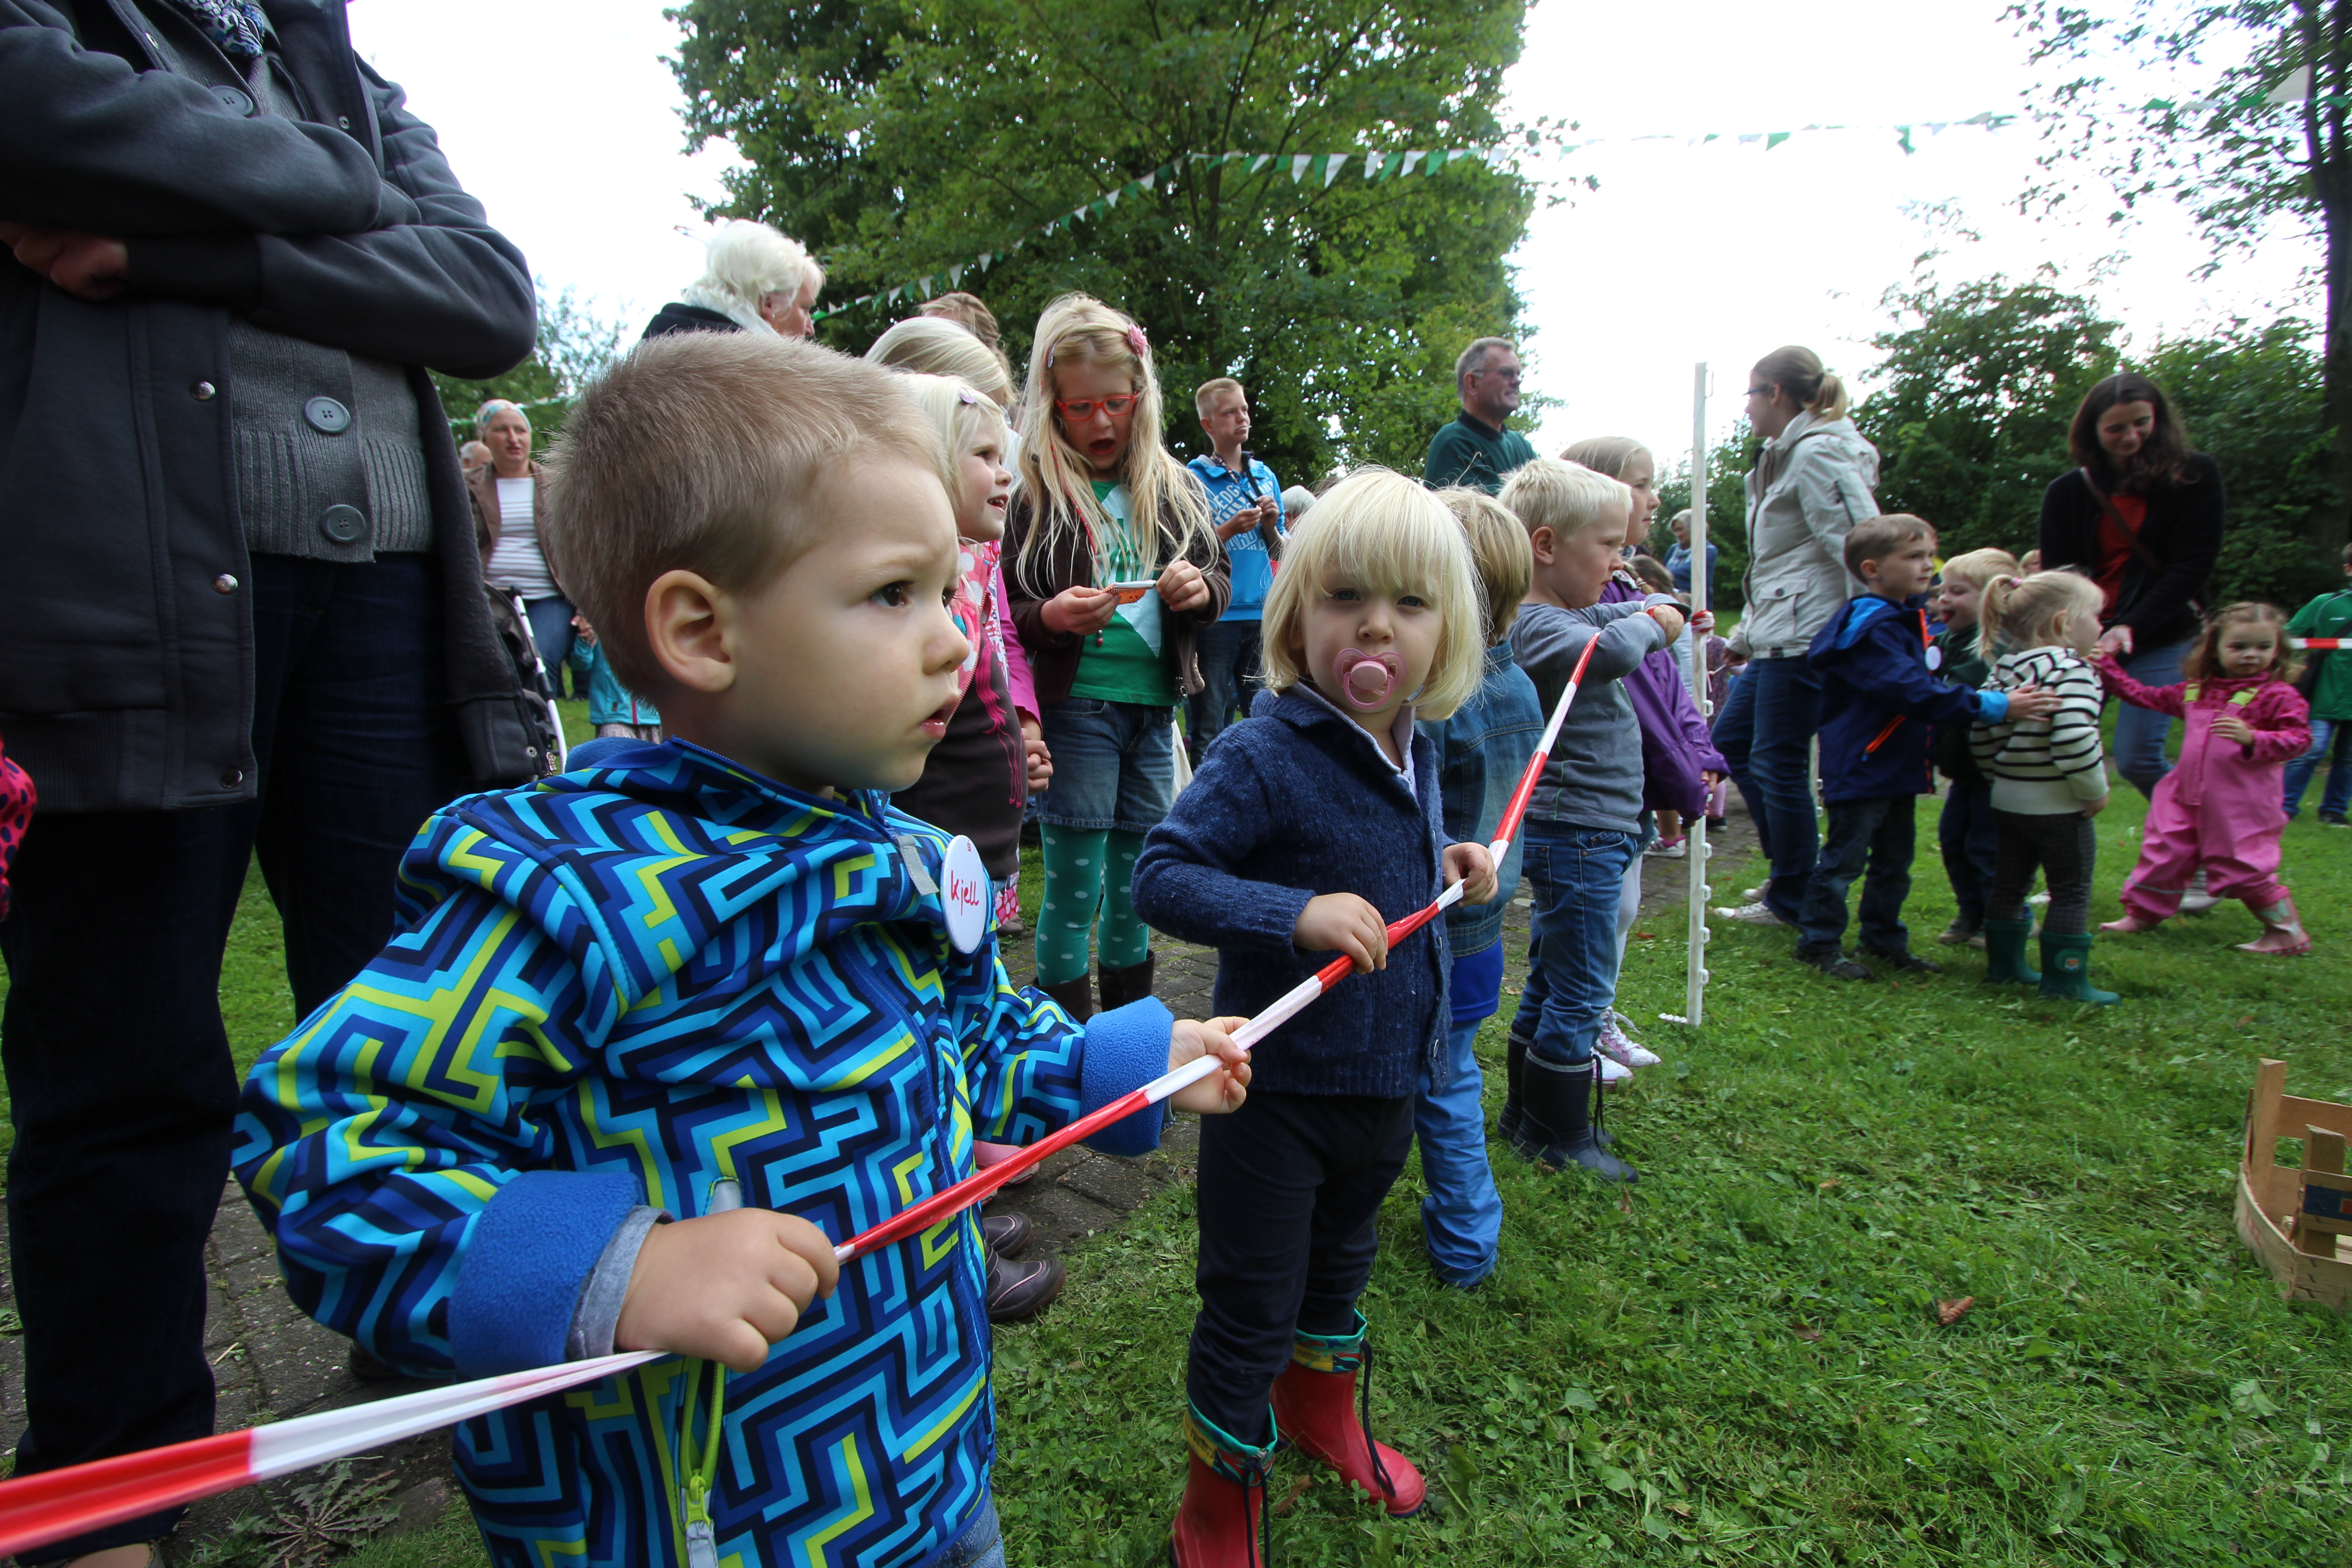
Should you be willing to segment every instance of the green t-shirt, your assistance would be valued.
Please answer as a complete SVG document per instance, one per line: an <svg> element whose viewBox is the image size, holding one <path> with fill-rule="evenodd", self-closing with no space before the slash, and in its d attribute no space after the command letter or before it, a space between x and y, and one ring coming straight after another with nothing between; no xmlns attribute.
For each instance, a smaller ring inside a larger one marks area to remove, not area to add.
<svg viewBox="0 0 2352 1568"><path fill-rule="evenodd" d="M1104 629L1083 640L1071 696L1167 708L1179 700L1173 651L1164 635L1162 605L1155 588L1119 608ZM1158 574L1133 537L1130 494L1125 485L1094 480L1095 494L1109 518L1109 526L1100 531L1095 563L1095 585L1154 577Z"/></svg>
<svg viewBox="0 0 2352 1568"><path fill-rule="evenodd" d="M2310 697L2311 716L2334 721L2352 719L2352 650L2328 651ZM2300 637L2342 637L2352 634L2352 590L2320 595L2296 612L2288 624L2288 635ZM2316 649L2305 656L2307 660L2320 657Z"/></svg>

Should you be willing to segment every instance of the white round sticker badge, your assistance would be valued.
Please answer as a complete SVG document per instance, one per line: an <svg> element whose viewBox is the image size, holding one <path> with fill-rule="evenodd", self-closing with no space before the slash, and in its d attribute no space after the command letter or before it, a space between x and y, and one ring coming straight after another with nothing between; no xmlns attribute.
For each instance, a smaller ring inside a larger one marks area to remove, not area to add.
<svg viewBox="0 0 2352 1568"><path fill-rule="evenodd" d="M1931 645L1925 651L1925 666L1930 671L1939 670L1944 662L1943 652L1940 647Z"/></svg>
<svg viewBox="0 0 2352 1568"><path fill-rule="evenodd" d="M991 880L974 843L968 837L958 835L949 846L943 860L940 893L947 931L952 945L960 952L969 953L977 950L986 936L991 892Z"/></svg>

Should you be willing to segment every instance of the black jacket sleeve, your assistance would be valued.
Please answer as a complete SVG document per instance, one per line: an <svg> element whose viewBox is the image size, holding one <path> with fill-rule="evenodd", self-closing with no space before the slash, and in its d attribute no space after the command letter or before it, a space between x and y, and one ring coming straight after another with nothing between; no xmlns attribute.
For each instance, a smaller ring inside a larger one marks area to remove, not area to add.
<svg viewBox="0 0 2352 1568"><path fill-rule="evenodd" d="M2070 470L2047 486L2042 500L2036 542L2043 571L2073 566L2089 570L2095 568L2094 531L2086 525L2086 519L2095 509L2079 470Z"/></svg>

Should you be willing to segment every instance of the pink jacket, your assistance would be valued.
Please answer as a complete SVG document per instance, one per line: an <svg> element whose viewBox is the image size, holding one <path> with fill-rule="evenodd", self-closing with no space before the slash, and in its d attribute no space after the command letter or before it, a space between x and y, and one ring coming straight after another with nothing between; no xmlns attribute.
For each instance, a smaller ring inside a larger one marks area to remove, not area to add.
<svg viewBox="0 0 2352 1568"><path fill-rule="evenodd" d="M2185 720L2186 730L2179 760L2168 778L2180 805L2190 808L2204 805L2209 795L2231 796L2254 787L2269 792L2269 806L2282 816L2282 776L2284 763L2309 750L2308 702L2292 685L2269 674L2247 679L2210 679L2157 689L2145 686L2105 658L2098 667L2107 691L2134 705ZM2242 718L2257 732L2252 743L2239 743L2213 735L2213 721L2230 712Z"/></svg>

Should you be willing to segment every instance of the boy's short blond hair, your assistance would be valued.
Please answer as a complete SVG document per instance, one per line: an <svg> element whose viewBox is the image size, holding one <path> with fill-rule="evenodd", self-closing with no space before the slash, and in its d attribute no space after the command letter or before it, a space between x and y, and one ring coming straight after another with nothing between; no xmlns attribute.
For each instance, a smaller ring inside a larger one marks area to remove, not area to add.
<svg viewBox="0 0 2352 1568"><path fill-rule="evenodd" d="M1232 377L1219 377L1201 384L1196 389L1194 401L1197 417L1204 420L1208 417L1212 405L1217 395L1228 390L1240 394L1246 399L1246 394L1242 383Z"/></svg>
<svg viewBox="0 0 2352 1568"><path fill-rule="evenodd" d="M1435 492L1462 526L1486 599L1485 645L1491 647L1505 640L1532 584L1534 561L1527 532L1507 509L1484 491L1466 487L1453 487Z"/></svg>
<svg viewBox="0 0 2352 1568"><path fill-rule="evenodd" d="M1937 534L1932 525L1914 514L1883 514L1860 521L1852 526L1843 543L1843 561L1848 572L1862 580L1864 563L1884 561L1902 547L1924 541L1932 543Z"/></svg>
<svg viewBox="0 0 2352 1568"><path fill-rule="evenodd" d="M1556 540L1565 541L1596 525L1607 502L1615 498L1626 506L1630 519L1631 491L1620 481L1579 463L1558 458L1537 458L1509 474L1497 499L1515 516L1530 537L1539 529L1550 528Z"/></svg>
<svg viewBox="0 0 2352 1568"><path fill-rule="evenodd" d="M666 683L645 631L645 598L653 582L667 571L685 569L731 593L752 592L830 533L857 526L855 514L821 513L806 503L822 479L858 458L899 458L934 475L942 468L938 438L898 374L802 341L772 334L697 332L644 341L583 392L548 458L548 525L568 595L591 623L624 686L656 692Z"/></svg>
<svg viewBox="0 0 2352 1568"><path fill-rule="evenodd" d="M1950 558L1943 564L1942 576L1947 582L1962 582L1980 593L1997 577L2024 576L2023 569L2017 558L2008 552L1996 547L1984 547Z"/></svg>
<svg viewBox="0 0 2352 1568"><path fill-rule="evenodd" d="M1485 623L1475 567L1462 527L1448 508L1417 481L1377 467L1359 469L1321 496L1289 540L1263 610L1261 653L1266 686L1280 692L1308 679L1293 644L1304 645L1307 616L1318 595L1337 584L1424 595L1432 601L1442 621L1439 643L1426 681L1414 700L1418 717L1444 720L1477 692L1484 677Z"/></svg>

